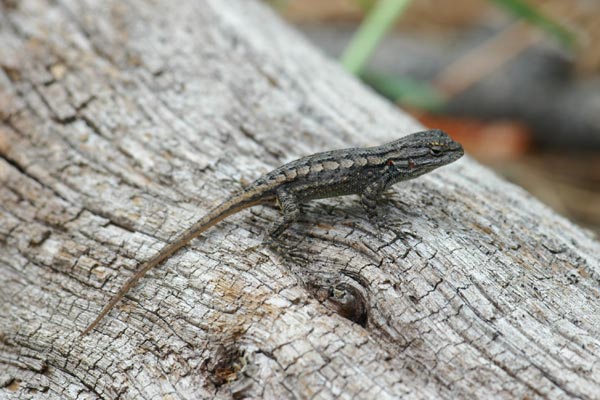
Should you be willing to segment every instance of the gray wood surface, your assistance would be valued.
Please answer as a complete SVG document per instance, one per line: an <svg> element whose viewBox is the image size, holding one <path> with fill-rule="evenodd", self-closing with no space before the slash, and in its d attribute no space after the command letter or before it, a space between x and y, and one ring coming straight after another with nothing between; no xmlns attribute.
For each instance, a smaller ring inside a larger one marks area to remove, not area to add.
<svg viewBox="0 0 600 400"><path fill-rule="evenodd" d="M306 215L283 236L281 249L261 247L263 229L276 217L276 208L255 208L228 219L150 273L87 338L78 335L136 267L230 192L280 164L317 151L361 145L377 145L421 128L413 120L374 94L317 51L267 7L254 1L123 1L30 0L0 2L0 398L104 399L271 398L600 398L600 245L592 236L467 157L430 175L396 186L382 207L387 226L380 233L367 221L356 197L317 201L306 206Z"/></svg>

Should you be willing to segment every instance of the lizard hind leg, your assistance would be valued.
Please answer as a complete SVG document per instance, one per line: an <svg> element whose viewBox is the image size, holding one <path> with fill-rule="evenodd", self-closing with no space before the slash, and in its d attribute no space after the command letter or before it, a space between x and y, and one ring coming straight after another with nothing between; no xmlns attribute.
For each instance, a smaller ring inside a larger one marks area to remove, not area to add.
<svg viewBox="0 0 600 400"><path fill-rule="evenodd" d="M283 215L278 220L273 223L268 232L269 238L271 239L275 239L281 235L298 217L300 213L300 205L296 196L288 190L280 189L277 192L277 199Z"/></svg>

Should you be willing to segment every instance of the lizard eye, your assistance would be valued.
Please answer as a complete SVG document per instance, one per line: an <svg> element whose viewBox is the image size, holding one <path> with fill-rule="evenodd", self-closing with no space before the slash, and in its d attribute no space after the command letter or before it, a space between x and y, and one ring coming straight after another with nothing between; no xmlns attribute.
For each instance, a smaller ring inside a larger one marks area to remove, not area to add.
<svg viewBox="0 0 600 400"><path fill-rule="evenodd" d="M386 161L386 165L389 166L394 166L394 164L393 160L390 159Z"/></svg>
<svg viewBox="0 0 600 400"><path fill-rule="evenodd" d="M435 156L441 155L443 152L441 148L437 147L434 147L430 148L430 153Z"/></svg>

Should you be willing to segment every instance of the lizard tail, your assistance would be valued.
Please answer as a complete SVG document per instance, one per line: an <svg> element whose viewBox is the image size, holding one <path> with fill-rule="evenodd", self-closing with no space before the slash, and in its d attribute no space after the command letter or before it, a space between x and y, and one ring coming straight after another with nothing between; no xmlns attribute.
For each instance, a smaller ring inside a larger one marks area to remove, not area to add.
<svg viewBox="0 0 600 400"><path fill-rule="evenodd" d="M94 329L103 318L149 270L156 266L186 245L193 239L225 218L242 210L253 206L268 203L271 199L260 196L248 199L239 195L233 197L216 207L189 228L179 235L151 258L142 264L142 265L126 282L117 293L110 300L94 320L79 336L84 336Z"/></svg>

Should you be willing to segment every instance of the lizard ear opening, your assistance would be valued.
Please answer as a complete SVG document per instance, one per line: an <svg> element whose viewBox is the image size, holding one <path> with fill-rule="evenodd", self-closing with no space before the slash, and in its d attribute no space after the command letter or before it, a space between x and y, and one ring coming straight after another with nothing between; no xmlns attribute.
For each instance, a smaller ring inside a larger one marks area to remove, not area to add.
<svg viewBox="0 0 600 400"><path fill-rule="evenodd" d="M390 166L394 166L394 164L393 160L389 159L386 161L386 165L392 167Z"/></svg>

